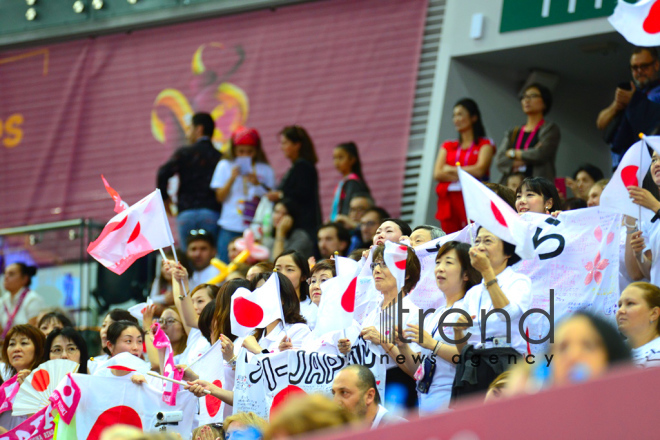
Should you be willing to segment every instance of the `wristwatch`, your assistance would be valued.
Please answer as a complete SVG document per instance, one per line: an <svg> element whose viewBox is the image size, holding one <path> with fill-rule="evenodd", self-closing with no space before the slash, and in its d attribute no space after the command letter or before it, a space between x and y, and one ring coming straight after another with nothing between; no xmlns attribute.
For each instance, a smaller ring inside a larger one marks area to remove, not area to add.
<svg viewBox="0 0 660 440"><path fill-rule="evenodd" d="M494 278L494 279L485 283L485 287L488 288L494 284L498 283L497 282L497 278Z"/></svg>

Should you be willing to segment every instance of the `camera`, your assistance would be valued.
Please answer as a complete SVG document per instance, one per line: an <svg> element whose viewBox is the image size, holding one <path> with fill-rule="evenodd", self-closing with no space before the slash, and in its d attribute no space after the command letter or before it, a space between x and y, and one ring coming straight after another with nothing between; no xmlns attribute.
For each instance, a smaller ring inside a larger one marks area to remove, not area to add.
<svg viewBox="0 0 660 440"><path fill-rule="evenodd" d="M166 412L158 412L156 416L158 423L157 425L172 424L176 424L183 420L183 415L182 411L170 411Z"/></svg>

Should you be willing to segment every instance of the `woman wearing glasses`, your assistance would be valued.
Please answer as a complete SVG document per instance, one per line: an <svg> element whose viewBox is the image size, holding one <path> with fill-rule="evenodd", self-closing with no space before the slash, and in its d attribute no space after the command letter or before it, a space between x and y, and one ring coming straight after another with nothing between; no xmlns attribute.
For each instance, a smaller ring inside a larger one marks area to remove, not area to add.
<svg viewBox="0 0 660 440"><path fill-rule="evenodd" d="M294 219L296 226L304 230L315 244L316 240L316 232L322 221L319 198L318 175L315 164L318 160L312 140L304 128L297 126L288 126L283 128L279 135L281 148L286 158L290 160L292 165L282 179L276 191L270 191L267 196L273 203L285 198L293 200L299 205L306 208L299 211Z"/></svg>
<svg viewBox="0 0 660 440"><path fill-rule="evenodd" d="M175 364L186 364L181 355L186 351L188 337L180 316L176 307L168 307L157 321L170 341L174 358ZM160 369L159 357L153 343L153 336L148 333L151 327L153 318L152 312L154 307L152 306L145 311L143 322L143 326L148 330L143 330L147 335L145 342L149 359L152 369Z"/></svg>
<svg viewBox="0 0 660 440"><path fill-rule="evenodd" d="M514 128L506 132L500 148L496 156L496 165L504 177L501 183L505 184L505 177L512 173L521 172L527 177L544 177L553 183L556 175L555 163L556 155L560 140L560 131L557 125L544 119L552 105L552 94L548 88L540 84L535 83L526 87L521 97L522 110L527 116L526 122L523 126Z"/></svg>
<svg viewBox="0 0 660 440"><path fill-rule="evenodd" d="M45 354L45 361L60 359L67 359L78 363L81 365L76 373L87 374L87 363L89 358L86 343L78 331L71 327L65 327L61 328L57 328L50 332L46 338L44 354Z"/></svg>
<svg viewBox="0 0 660 440"><path fill-rule="evenodd" d="M404 401L406 407L410 409L417 407L417 397L415 389L415 382L411 376L398 367L397 357L401 354L396 346L394 337L395 331L400 323L404 330L408 325L419 325L419 308L413 304L408 295L416 285L420 278L421 266L418 258L411 247L407 247L407 254L405 270L405 281L402 290L398 292L396 279L384 261L385 245L378 245L373 248L373 252L371 268L376 290L382 295L382 301L378 307L366 316L362 323L361 337L372 344L379 353L390 355L386 366L387 370L386 379L386 394L398 389L399 394L398 401ZM349 353L353 342L346 338L338 339L338 348L341 353ZM414 352L419 352L420 348L415 343L410 346ZM398 323L399 307L401 307L403 322Z"/></svg>
<svg viewBox="0 0 660 440"><path fill-rule="evenodd" d="M439 151L434 170L434 179L438 181L436 189L438 197L436 217L441 223L443 229L447 234L460 230L468 224L456 165L459 162L462 169L479 179L487 181L489 176L489 170L495 150L494 142L487 137L481 118L480 111L475 101L466 97L456 103L453 110L453 122L458 132L458 139L444 142Z"/></svg>

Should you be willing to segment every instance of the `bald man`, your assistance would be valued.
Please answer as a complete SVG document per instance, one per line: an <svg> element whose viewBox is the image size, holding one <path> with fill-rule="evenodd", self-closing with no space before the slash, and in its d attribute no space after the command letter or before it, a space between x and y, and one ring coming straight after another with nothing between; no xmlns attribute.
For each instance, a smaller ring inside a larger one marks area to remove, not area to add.
<svg viewBox="0 0 660 440"><path fill-rule="evenodd" d="M380 396L377 389L374 375L367 367L355 364L346 367L340 371L333 382L332 391L334 401L339 405L351 412L355 414L373 429L384 425L406 421L405 419L390 414L386 408L380 404Z"/></svg>

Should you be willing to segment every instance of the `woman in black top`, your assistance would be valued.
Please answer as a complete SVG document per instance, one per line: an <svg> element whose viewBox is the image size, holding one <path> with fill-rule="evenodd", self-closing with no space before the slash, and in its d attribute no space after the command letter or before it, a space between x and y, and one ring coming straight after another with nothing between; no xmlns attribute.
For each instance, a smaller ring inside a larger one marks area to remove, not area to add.
<svg viewBox="0 0 660 440"><path fill-rule="evenodd" d="M297 126L286 126L280 133L280 142L283 153L292 163L291 167L283 177L276 191L272 191L268 193L269 200L276 202L284 198L293 200L301 207L294 221L297 227L302 229L309 235L311 240L315 244L317 230L321 223L321 215L319 199L318 174L315 165L318 160L312 140L304 128Z"/></svg>

